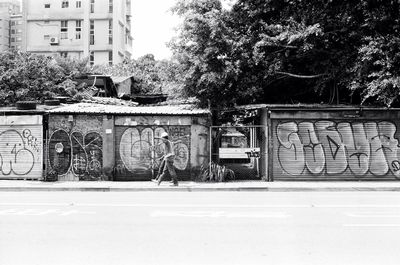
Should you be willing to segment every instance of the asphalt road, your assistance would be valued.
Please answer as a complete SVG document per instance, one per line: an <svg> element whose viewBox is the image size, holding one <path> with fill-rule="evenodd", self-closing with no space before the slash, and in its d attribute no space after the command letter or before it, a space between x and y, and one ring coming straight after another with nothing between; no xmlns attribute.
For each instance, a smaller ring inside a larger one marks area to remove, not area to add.
<svg viewBox="0 0 400 265"><path fill-rule="evenodd" d="M400 264L400 193L394 192L203 192L104 192L2 192L0 196L0 265L27 264L31 265L86 264L240 264L324 264Z"/></svg>

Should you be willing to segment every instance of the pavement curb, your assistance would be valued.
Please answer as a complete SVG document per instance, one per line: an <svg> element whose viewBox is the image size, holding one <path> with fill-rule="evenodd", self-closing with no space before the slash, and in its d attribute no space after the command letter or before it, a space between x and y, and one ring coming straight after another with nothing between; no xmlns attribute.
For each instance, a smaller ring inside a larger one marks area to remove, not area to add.
<svg viewBox="0 0 400 265"><path fill-rule="evenodd" d="M400 191L400 187L181 187L119 187L46 187L11 187L0 187L0 192L74 192L156 192L219 192L223 191L230 192L343 192L360 191L371 192L375 191L394 192Z"/></svg>

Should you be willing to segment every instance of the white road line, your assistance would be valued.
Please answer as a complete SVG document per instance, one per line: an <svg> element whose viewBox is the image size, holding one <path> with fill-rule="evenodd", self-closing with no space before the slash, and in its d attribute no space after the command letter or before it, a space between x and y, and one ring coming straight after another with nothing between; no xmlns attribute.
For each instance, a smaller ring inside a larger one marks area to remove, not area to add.
<svg viewBox="0 0 400 265"><path fill-rule="evenodd" d="M400 224L343 224L344 227L400 227Z"/></svg>
<svg viewBox="0 0 400 265"><path fill-rule="evenodd" d="M222 211L156 211L151 213L150 217L180 217L203 218L287 218L292 216L285 213L280 212L258 213L235 212L231 213Z"/></svg>
<svg viewBox="0 0 400 265"><path fill-rule="evenodd" d="M71 202L55 203L39 202L41 203L23 202L17 202L13 203L1 202L0 206L63 206L102 207L165 207L167 208L172 207L203 208L207 207L208 208L400 208L400 204L282 204L276 205L254 204L199 204L195 203L191 204L180 204L140 203L77 203Z"/></svg>
<svg viewBox="0 0 400 265"><path fill-rule="evenodd" d="M400 214L390 213L346 213L346 215L350 217L361 218L400 218Z"/></svg>
<svg viewBox="0 0 400 265"><path fill-rule="evenodd" d="M5 206L56 206L63 207L67 206L90 207L148 207L171 208L400 208L400 204L282 204L276 205L254 204L199 204L195 203L191 204L173 204L151 203L84 203L66 202L58 203L38 202L40 203L24 202L1 202L0 207Z"/></svg>
<svg viewBox="0 0 400 265"><path fill-rule="evenodd" d="M39 216L52 214L60 216L68 216L74 214L80 215L83 214L96 214L96 212L90 211L86 211L70 210L66 211L57 209L18 209L20 210L12 209L8 209L0 211L0 216L11 216L9 215L16 216Z"/></svg>

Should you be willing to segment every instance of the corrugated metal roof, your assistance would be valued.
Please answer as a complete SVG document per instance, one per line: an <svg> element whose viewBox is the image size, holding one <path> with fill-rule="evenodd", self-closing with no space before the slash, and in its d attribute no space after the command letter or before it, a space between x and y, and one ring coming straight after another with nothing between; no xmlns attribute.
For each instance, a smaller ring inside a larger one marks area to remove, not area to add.
<svg viewBox="0 0 400 265"><path fill-rule="evenodd" d="M209 115L210 111L207 109L199 109L192 105L172 105L150 106L123 106L109 105L90 103L76 103L78 104L67 105L48 111L52 114L58 113L79 114L130 114L139 115L137 114L146 115Z"/></svg>
<svg viewBox="0 0 400 265"><path fill-rule="evenodd" d="M118 84L126 80L131 78L132 77L134 76L111 76L111 78L115 84Z"/></svg>

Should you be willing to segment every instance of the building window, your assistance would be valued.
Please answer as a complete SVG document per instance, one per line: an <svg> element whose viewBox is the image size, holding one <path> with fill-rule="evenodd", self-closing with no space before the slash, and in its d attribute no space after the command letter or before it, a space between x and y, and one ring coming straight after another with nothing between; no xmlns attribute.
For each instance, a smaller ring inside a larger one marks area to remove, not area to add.
<svg viewBox="0 0 400 265"><path fill-rule="evenodd" d="M113 52L111 51L109 51L108 54L109 65L111 66L113 63Z"/></svg>
<svg viewBox="0 0 400 265"><path fill-rule="evenodd" d="M81 8L81 1L76 1L76 8Z"/></svg>
<svg viewBox="0 0 400 265"><path fill-rule="evenodd" d="M109 0L109 13L113 13L113 0Z"/></svg>
<svg viewBox="0 0 400 265"><path fill-rule="evenodd" d="M68 8L69 6L69 1L63 0L62 3L62 8Z"/></svg>
<svg viewBox="0 0 400 265"><path fill-rule="evenodd" d="M76 20L76 39L81 39L82 22L81 20L80 20Z"/></svg>
<svg viewBox="0 0 400 265"><path fill-rule="evenodd" d="M63 20L62 22L61 20L61 31L60 38L63 39L68 39L68 22L67 20Z"/></svg>
<svg viewBox="0 0 400 265"><path fill-rule="evenodd" d="M45 35L43 36L45 41L46 39L47 41L50 39L50 35Z"/></svg>
<svg viewBox="0 0 400 265"><path fill-rule="evenodd" d="M64 58L67 58L68 56L68 52L60 52L60 56Z"/></svg>
<svg viewBox="0 0 400 265"><path fill-rule="evenodd" d="M50 8L50 4L44 4L44 8Z"/></svg>
<svg viewBox="0 0 400 265"><path fill-rule="evenodd" d="M90 45L94 45L94 20L90 20Z"/></svg>
<svg viewBox="0 0 400 265"><path fill-rule="evenodd" d="M109 27L108 42L109 44L113 44L113 20L109 20Z"/></svg>
<svg viewBox="0 0 400 265"><path fill-rule="evenodd" d="M94 58L95 60L94 55L94 51L90 51L89 62L92 67L94 64Z"/></svg>
<svg viewBox="0 0 400 265"><path fill-rule="evenodd" d="M90 13L94 13L94 10L95 0L91 0L90 3Z"/></svg>

